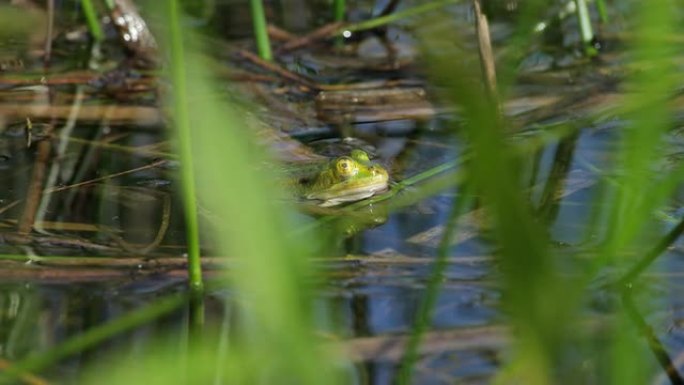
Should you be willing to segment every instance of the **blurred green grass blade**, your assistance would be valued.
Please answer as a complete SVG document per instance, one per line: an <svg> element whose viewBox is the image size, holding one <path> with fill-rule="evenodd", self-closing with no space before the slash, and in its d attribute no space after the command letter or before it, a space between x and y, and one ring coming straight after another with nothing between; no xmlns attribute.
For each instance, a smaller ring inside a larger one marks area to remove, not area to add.
<svg viewBox="0 0 684 385"><path fill-rule="evenodd" d="M552 368L559 366L562 359L561 345L569 336L569 326L579 304L580 287L573 289L572 283L559 274L554 260L547 249L548 240L544 229L533 217L523 194L519 159L505 139L504 125L496 106L487 96L481 84L473 83L470 79L482 79L481 73L466 64L477 61L474 49L471 58L455 57L450 48L458 38L458 34L442 27L450 23L441 19L419 31L433 82L442 86L444 99L449 104L462 106L466 123L463 128L472 154L468 174L488 210L499 252L505 296L504 306L517 332L516 349L516 361L521 369L514 372L528 384L556 384ZM500 377L501 384L511 381L511 377ZM563 306L559 308L556 304L563 297Z"/></svg>
<svg viewBox="0 0 684 385"><path fill-rule="evenodd" d="M318 346L319 341L312 335L313 324L310 292L313 272L308 259L309 253L316 241L316 237L308 233L293 239L286 237L286 230L296 224L292 222L296 217L288 211L278 190L272 187L278 177L270 172L279 167L271 166L263 147L255 141L256 130L263 129L244 111L221 99L218 83L207 68L201 52L201 39L185 28L183 32L185 45L185 88L183 92L190 126L194 160L199 202L216 220L215 226L207 227L207 238L220 254L235 257L235 268L225 275L239 306L238 319L239 341L230 341L228 356L240 356L239 366L232 362L221 362L229 378L245 378L253 380L243 383L253 383L269 379L274 383L283 377L300 384L335 383L335 371L330 363L330 356ZM171 110L175 116L179 110ZM173 90L175 95L182 90Z"/></svg>
<svg viewBox="0 0 684 385"><path fill-rule="evenodd" d="M677 68L672 61L679 49L674 43L665 38L677 32L678 19L669 2L637 2L631 20L635 34L632 43L632 56L637 63L648 63L631 75L624 87L628 93L622 111L629 125L623 129L619 151L615 155L615 164L619 172L615 183L609 186L604 198L609 204L606 212L609 219L607 240L596 263L600 266L606 263L624 259L623 255L639 255L651 249L653 241L662 237L654 225L654 214L681 184L680 172L656 172L663 151L665 134L672 124L673 114L669 100L678 82ZM628 309L622 312L611 332L610 384L639 384L647 381L651 367L643 354L648 354L634 334L626 331L624 324L629 324ZM636 280L646 265L636 264L624 279L631 281ZM655 257L654 253L646 259Z"/></svg>
<svg viewBox="0 0 684 385"><path fill-rule="evenodd" d="M186 70L189 65L184 54L183 35L181 31L180 20L181 12L178 0L169 0L167 19L169 23L169 50L171 55L170 69L173 88L172 105L173 116L178 140L177 146L180 154L181 170L182 198L186 224L186 235L188 251L188 267L190 289L200 294L203 290L203 283L200 256L199 233L197 210L197 195L195 189L194 161L192 147L192 139L189 116Z"/></svg>
<svg viewBox="0 0 684 385"><path fill-rule="evenodd" d="M666 182L676 176L665 173L654 175L653 171L660 158L664 142L664 134L671 127L672 113L669 98L677 82L677 76L671 58L677 49L675 45L664 38L675 32L676 20L667 2L640 2L635 13L636 30L633 51L636 62L649 63L642 70L635 73L625 87L628 91L624 106L624 114L630 123L624 130L620 148L615 158L621 171L616 181L612 202L611 222L609 226L610 233L605 254L607 258L633 247L642 240L644 227L651 222L651 216L655 209L663 204L676 184Z"/></svg>
<svg viewBox="0 0 684 385"><path fill-rule="evenodd" d="M316 241L308 234L291 240L285 236L289 218L271 186L276 176L268 173L264 164L267 160L261 150L254 142L249 130L253 129L238 110L204 97L213 92L209 80L196 76L189 83L189 100L200 101L192 104L195 145L203 150L198 154L200 195L207 209L223 220L214 230L214 238L224 254L236 257L240 262L236 270L228 276L243 304L241 328L245 344L240 347L247 356L253 358L252 364L238 370L245 370L249 376L276 371L293 379L294 383L309 384L333 382L333 373L325 355L320 353L311 332L313 328L308 285L312 272L307 259L308 245ZM195 67L198 75L204 73L201 68Z"/></svg>

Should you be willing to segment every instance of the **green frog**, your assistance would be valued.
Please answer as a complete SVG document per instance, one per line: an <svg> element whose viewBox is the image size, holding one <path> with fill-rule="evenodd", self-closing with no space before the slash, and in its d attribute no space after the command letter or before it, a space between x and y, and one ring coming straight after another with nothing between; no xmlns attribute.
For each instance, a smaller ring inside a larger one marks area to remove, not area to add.
<svg viewBox="0 0 684 385"><path fill-rule="evenodd" d="M303 178L298 181L298 191L300 196L305 199L321 201L320 206L325 207L333 206L343 203L361 200L372 196L387 189L389 180L388 173L382 166L371 161L367 153L362 150L356 149L351 151L350 156L341 156L331 160L321 168L311 178Z"/></svg>

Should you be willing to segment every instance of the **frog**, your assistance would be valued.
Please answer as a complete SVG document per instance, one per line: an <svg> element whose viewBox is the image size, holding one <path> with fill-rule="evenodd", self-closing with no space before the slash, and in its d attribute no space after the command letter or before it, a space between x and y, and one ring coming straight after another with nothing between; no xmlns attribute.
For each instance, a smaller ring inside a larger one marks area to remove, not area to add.
<svg viewBox="0 0 684 385"><path fill-rule="evenodd" d="M339 156L324 164L313 177L300 181L300 195L303 199L319 201L318 205L322 207L329 207L368 198L380 192L386 191L388 187L389 177L387 170L381 165L370 160L368 153L359 149L355 149L347 156Z"/></svg>

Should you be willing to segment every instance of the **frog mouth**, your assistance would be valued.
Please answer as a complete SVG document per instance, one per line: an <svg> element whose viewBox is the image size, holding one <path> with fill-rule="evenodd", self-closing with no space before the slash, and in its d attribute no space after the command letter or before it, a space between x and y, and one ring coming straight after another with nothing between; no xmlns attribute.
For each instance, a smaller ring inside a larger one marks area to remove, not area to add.
<svg viewBox="0 0 684 385"><path fill-rule="evenodd" d="M358 201L372 196L377 193L386 191L388 187L387 180L382 179L354 187L343 186L338 189L334 189L327 191L321 191L309 194L305 197L308 199L324 201L319 205L325 207L337 205L346 202Z"/></svg>

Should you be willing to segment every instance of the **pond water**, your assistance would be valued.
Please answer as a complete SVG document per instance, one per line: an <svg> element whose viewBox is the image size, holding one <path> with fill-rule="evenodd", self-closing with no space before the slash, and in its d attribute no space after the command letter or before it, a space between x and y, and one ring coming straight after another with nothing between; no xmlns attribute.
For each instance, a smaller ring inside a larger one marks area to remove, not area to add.
<svg viewBox="0 0 684 385"><path fill-rule="evenodd" d="M94 326L142 307L165 294L184 291L185 234L173 150L166 138L165 127L154 107L157 101L151 80L143 70L112 70L105 79L82 70L84 45L70 24L77 6L66 0L58 7L59 37L55 42L53 84L39 85L41 69L30 45L1 44L4 63L10 63L12 51L23 64L0 73L0 119L4 129L0 142L0 209L2 268L0 272L0 355L11 362L54 346ZM565 46L555 51L534 50L522 63L524 70L510 93L515 100L504 107L517 129L513 141L538 139L544 129L572 126L573 135L548 135L525 159L530 201L548 222L554 247L573 255L601 236L600 232L586 234L596 196L601 193L603 172L612 168L611 151L616 148L625 121L609 109L615 88L620 42L608 40L604 60L595 63L582 58L574 47L575 31L568 21ZM410 332L426 289L451 205L459 191L451 188L386 214L382 203L374 205L375 226L331 227L330 258L318 261L328 279L315 302L320 328L347 338L349 349L361 358L352 370L357 384L393 384L401 357L394 350L376 348ZM465 216L451 245L426 344L414 374L414 384L489 383L505 356L507 343L506 316L500 309L502 293L495 250L480 209L472 207ZM276 86L267 85L252 99L271 97L267 121L303 140L339 140L341 131L363 139L397 182L432 168L453 163L447 172L459 170L458 162L465 156L464 144L450 132L464 124L457 112L430 99L431 114L420 104L409 120L373 105L367 110L343 110L349 106L331 106L330 116L318 120L313 101L281 98ZM425 81L425 64L416 59L417 43L409 28L390 27L389 40L401 48L391 60L377 36L361 37L356 58L335 57L319 47L297 51L284 57L287 68L322 82L341 83L384 80L403 81L435 94L441 90ZM663 299L651 305L647 318L673 357L684 351L679 290L684 263L679 240L657 262L656 272L646 274ZM188 310L181 310L73 357L44 374L63 383L78 383L81 369L116 348L143 356L154 336L187 325ZM266 8L276 24L294 33L302 33L327 21L328 5L321 1L297 1L298 7L273 2ZM249 38L248 5L218 2L219 11L230 7L227 18L193 19L200 29L209 29L230 43ZM58 135L67 132L63 152L36 177L36 163L42 155L39 144L51 124ZM504 48L511 32L513 15L497 9L492 25L495 49ZM231 295L219 287L208 294L208 319L220 319L225 311L221 301ZM586 312L596 315L610 313L614 299L598 288ZM660 225L663 233L675 223L682 210L676 201ZM39 205L32 232L22 232L30 203ZM364 19L375 8L371 1L357 3L353 18ZM470 22L467 6L456 5L448 9L465 25ZM48 194L31 197L36 178L50 181ZM124 58L111 40L103 51L112 56L110 67ZM82 263L85 256L117 257L117 264L105 258L102 265ZM33 129L28 149L25 118L31 117ZM80 110L74 111L73 102L80 91L83 99ZM45 100L68 109L46 111ZM345 113L351 123L329 123ZM25 256L70 256L64 259L29 258ZM670 138L676 158L677 133ZM326 145L307 143L320 152ZM419 188L411 185L399 197ZM212 255L211 245L204 245L206 254ZM96 180L83 186L74 184Z"/></svg>

